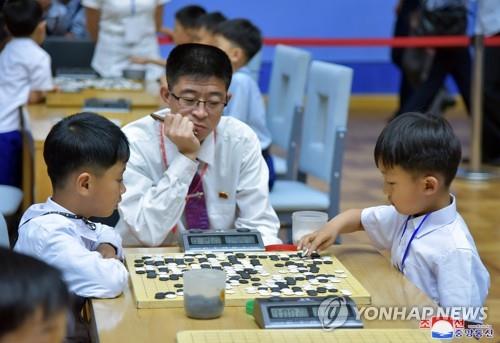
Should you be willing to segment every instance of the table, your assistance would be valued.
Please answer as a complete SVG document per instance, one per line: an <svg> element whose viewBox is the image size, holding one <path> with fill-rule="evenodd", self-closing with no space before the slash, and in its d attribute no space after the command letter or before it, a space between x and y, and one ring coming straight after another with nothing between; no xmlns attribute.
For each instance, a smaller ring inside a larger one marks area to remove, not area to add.
<svg viewBox="0 0 500 343"><path fill-rule="evenodd" d="M183 308L157 309L136 309L130 284L119 298L111 299L93 299L90 303L90 312L93 341L104 343L147 342L175 342L176 332L186 330L219 330L242 329L258 329L253 317L245 313L245 309L241 307L226 307L223 314L220 318L211 320L196 320L185 317ZM407 280L404 276L391 266L387 259L371 246L356 244L346 244L332 247L331 251L351 272L363 285L372 296L372 306L436 306L427 296ZM364 321L365 328L383 328L418 329L419 321L375 321ZM177 248L127 248L124 253L160 254L170 252L178 252Z"/></svg>
<svg viewBox="0 0 500 343"><path fill-rule="evenodd" d="M140 107L155 107L160 103L159 88L158 84L147 84L144 90L111 90L89 89L85 89L75 93L53 92L47 94L46 103L47 106L52 107L83 106L85 99L92 98L98 98L115 99L124 98L130 100L133 108Z"/></svg>

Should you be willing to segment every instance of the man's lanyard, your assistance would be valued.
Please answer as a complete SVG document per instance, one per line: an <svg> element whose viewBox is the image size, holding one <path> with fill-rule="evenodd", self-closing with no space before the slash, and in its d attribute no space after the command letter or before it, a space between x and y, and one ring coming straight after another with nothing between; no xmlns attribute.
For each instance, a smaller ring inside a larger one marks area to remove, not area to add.
<svg viewBox="0 0 500 343"><path fill-rule="evenodd" d="M70 213L57 211L49 211L51 212L46 212L38 216L34 217L31 218L20 224L19 227L23 226L24 225L33 219L36 218L47 215L51 214L55 214L63 216L70 219L82 220L89 228L90 230L95 231L96 229L96 223L93 222L86 218L82 216L76 215Z"/></svg>
<svg viewBox="0 0 500 343"><path fill-rule="evenodd" d="M417 233L420 229L425 221L429 217L430 213L427 213L414 231L410 239L404 252L404 254L401 262L400 269L401 272L405 272L404 271L405 262L408 256L411 244L415 237ZM411 217L412 216L408 216L405 222L403 232L400 238L400 243L406 231L408 222Z"/></svg>

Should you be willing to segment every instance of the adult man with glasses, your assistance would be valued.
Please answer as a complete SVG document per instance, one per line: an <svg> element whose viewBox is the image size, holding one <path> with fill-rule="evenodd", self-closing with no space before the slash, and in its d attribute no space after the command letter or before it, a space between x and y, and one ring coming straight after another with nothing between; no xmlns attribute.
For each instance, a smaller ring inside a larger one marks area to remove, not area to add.
<svg viewBox="0 0 500 343"><path fill-rule="evenodd" d="M127 189L119 206L121 220L117 226L125 244L154 246L176 242L179 232L189 229L218 229L255 228L261 232L265 244L281 243L277 236L280 222L270 204L267 182L268 178L268 169L261 154L259 141L255 133L244 123L231 117L220 117L231 95L227 93L232 74L231 64L226 54L216 47L198 44L184 44L174 48L168 57L167 76L168 86L162 86L160 94L169 108L155 113L129 124L123 129L129 139L131 154L124 177L124 183Z"/></svg>

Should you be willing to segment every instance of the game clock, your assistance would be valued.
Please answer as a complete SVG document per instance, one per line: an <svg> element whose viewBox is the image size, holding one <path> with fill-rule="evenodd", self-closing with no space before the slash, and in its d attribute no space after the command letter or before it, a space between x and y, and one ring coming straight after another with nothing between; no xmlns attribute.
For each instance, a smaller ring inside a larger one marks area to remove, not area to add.
<svg viewBox="0 0 500 343"><path fill-rule="evenodd" d="M260 232L256 230L243 228L232 230L196 230L194 229L186 231L180 236L181 241L180 244L181 248L186 252L226 251L265 251L264 246Z"/></svg>
<svg viewBox="0 0 500 343"><path fill-rule="evenodd" d="M254 310L254 317L259 327L266 329L283 329L306 328L323 328L324 324L319 317L319 309L322 302L327 298L318 297L288 298L259 298L255 299ZM352 299L345 298L349 300L341 305L346 307L346 318L344 323L340 327L347 328L362 328L363 324L358 318L356 305ZM332 304L338 304L333 301Z"/></svg>

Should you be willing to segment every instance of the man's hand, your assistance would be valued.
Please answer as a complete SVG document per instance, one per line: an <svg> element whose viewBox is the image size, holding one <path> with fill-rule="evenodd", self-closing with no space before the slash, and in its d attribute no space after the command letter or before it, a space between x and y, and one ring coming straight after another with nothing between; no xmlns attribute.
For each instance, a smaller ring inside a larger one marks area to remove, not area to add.
<svg viewBox="0 0 500 343"><path fill-rule="evenodd" d="M115 247L108 243L102 243L100 244L99 244L96 250L97 251L101 254L103 258L113 258L118 259L120 258L116 255L116 251Z"/></svg>
<svg viewBox="0 0 500 343"><path fill-rule="evenodd" d="M164 133L177 147L179 151L190 159L195 160L200 149L200 142L193 132L194 127L192 121L187 117L183 116L180 114L168 114L164 120Z"/></svg>

